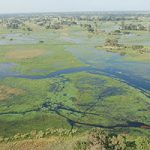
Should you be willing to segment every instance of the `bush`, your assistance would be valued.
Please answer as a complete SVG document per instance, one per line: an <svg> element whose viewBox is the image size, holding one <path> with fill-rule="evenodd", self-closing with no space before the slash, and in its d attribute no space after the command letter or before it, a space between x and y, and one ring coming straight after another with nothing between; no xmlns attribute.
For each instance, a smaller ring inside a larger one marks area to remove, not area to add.
<svg viewBox="0 0 150 150"><path fill-rule="evenodd" d="M25 134L21 134L20 138L21 137L23 139L30 137L29 136L29 134L27 133Z"/></svg>
<svg viewBox="0 0 150 150"><path fill-rule="evenodd" d="M78 141L75 146L74 150L87 150L88 148L88 143L83 141Z"/></svg>
<svg viewBox="0 0 150 150"><path fill-rule="evenodd" d="M119 46L118 41L117 39L106 39L105 44L107 46Z"/></svg>
<svg viewBox="0 0 150 150"><path fill-rule="evenodd" d="M21 135L20 133L16 133L18 134L14 135L13 139L16 139L14 140L19 139L20 139Z"/></svg>
<svg viewBox="0 0 150 150"><path fill-rule="evenodd" d="M4 138L2 137L0 137L0 143L4 141Z"/></svg>
<svg viewBox="0 0 150 150"><path fill-rule="evenodd" d="M107 133L102 130L98 129L95 129L91 131L88 138L90 145L90 147L95 147L95 149L104 149L109 147L109 137Z"/></svg>
<svg viewBox="0 0 150 150"><path fill-rule="evenodd" d="M29 27L27 27L27 31L34 31Z"/></svg>
<svg viewBox="0 0 150 150"><path fill-rule="evenodd" d="M126 52L121 52L120 54L121 56L125 56L126 54Z"/></svg>
<svg viewBox="0 0 150 150"><path fill-rule="evenodd" d="M45 42L41 40L41 41L38 42L43 43Z"/></svg>
<svg viewBox="0 0 150 150"><path fill-rule="evenodd" d="M35 137L37 133L37 132L38 131L34 130L30 132L30 136L33 137Z"/></svg>
<svg viewBox="0 0 150 150"><path fill-rule="evenodd" d="M4 142L7 142L5 143L9 142L10 138L4 138Z"/></svg>
<svg viewBox="0 0 150 150"><path fill-rule="evenodd" d="M149 150L150 148L150 139L146 137L140 137L135 140L136 145L136 149L139 150Z"/></svg>
<svg viewBox="0 0 150 150"><path fill-rule="evenodd" d="M135 50L143 49L145 47L142 45L134 45L133 44L132 49Z"/></svg>
<svg viewBox="0 0 150 150"><path fill-rule="evenodd" d="M113 136L111 140L111 144L110 144L113 149L116 150L125 150L127 148L127 144L126 139L124 136L120 135L116 136L118 137L114 136Z"/></svg>
<svg viewBox="0 0 150 150"><path fill-rule="evenodd" d="M36 139L43 138L44 136L44 132L43 131L39 131L36 135Z"/></svg>

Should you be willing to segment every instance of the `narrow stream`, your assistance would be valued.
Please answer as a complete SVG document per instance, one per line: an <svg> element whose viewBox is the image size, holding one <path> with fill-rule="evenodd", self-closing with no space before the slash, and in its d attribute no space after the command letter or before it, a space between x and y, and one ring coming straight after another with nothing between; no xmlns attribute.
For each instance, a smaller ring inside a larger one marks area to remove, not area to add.
<svg viewBox="0 0 150 150"><path fill-rule="evenodd" d="M36 112L41 112L46 109L51 112L53 112L60 116L61 117L65 118L68 123L70 124L72 129L73 129L73 127L77 125L81 125L93 127L97 127L109 129L120 128L125 128L130 127L139 128L150 129L150 126L146 124L139 122L137 122L127 121L126 124L118 124L111 126L106 126L99 124L95 124L83 122L78 121L74 119L75 120L73 120L67 116L63 114L62 114L60 110L67 110L68 112L75 113L83 114L88 115L94 115L98 116L99 114L94 113L84 112L68 107L66 107L66 106L55 103L53 103L57 106L54 108L53 109L53 104L49 101L47 102L45 102L40 106L37 108L32 109L34 110L29 110L21 112L0 112L0 115L26 115L27 113Z"/></svg>
<svg viewBox="0 0 150 150"><path fill-rule="evenodd" d="M17 64L13 63L1 63L0 66L0 79L6 78L9 77L20 78L24 78L34 80L44 79L57 77L66 74L68 74L80 72L87 72L93 74L97 74L107 76L128 84L129 85L137 89L138 89L148 97L150 98L150 63L148 62L132 62L127 60L123 57L118 54L114 53L109 53L105 51L95 49L94 46L88 46L84 45L80 46L78 45L74 45L76 46L65 46L66 50L70 52L81 61L87 65L89 66L87 67L82 67L65 69L50 73L50 74L43 76L37 75L31 76L33 75L24 75L19 73L12 70ZM0 112L0 115L24 115L28 113L35 112L41 112L45 109L47 109L51 112L55 112L58 115L66 119L71 126L80 125L105 128L111 129L119 127L125 128L128 127L136 127L141 128L150 129L150 126L140 122L137 122L127 121L126 124L120 124L112 126L105 126L98 124L92 124L73 120L62 114L60 110L64 110L70 112L82 114L84 114L88 112L84 112L63 106L57 105L56 109L52 109L52 105L51 102L45 102L40 106L31 110L29 110L22 112ZM86 115L99 115L97 114L89 113ZM77 44L82 42L82 40L78 39Z"/></svg>

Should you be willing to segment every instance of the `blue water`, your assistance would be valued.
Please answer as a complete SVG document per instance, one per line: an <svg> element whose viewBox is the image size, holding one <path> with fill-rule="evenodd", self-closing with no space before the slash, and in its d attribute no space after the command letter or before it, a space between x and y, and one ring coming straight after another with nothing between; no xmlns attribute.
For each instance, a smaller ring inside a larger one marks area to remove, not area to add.
<svg viewBox="0 0 150 150"><path fill-rule="evenodd" d="M64 74L68 74L80 72L87 72L92 74L96 74L103 75L119 80L126 83L131 86L138 89L143 93L150 97L150 62L135 62L126 60L125 56L120 56L119 54L115 53L107 52L103 50L98 50L94 47L95 45L94 41L91 39L86 38L86 42L88 44L83 44L85 43L85 38L84 40L75 38L77 39L62 38L60 37L61 40L67 41L69 40L75 44L73 45L66 45L65 49L80 60L81 61L87 65L89 66L87 67L69 68L50 73L50 74L44 76L40 75L28 75L22 74L18 71L14 71L14 68L19 64L15 63L0 63L0 79L7 78L5 77L24 78L34 80L40 80L48 78L52 78L60 76L63 76ZM123 124L112 126L104 126L97 124L93 124L81 122L77 122L66 118L71 125L73 126L74 124L91 126L94 127L108 128L123 127L140 127L145 125L145 124L138 122L127 122L127 124ZM43 105L38 108L31 110L30 110L23 112L4 112L0 113L0 115L16 115L21 114L23 115L27 113L40 111L44 108L49 108L49 104L48 103L44 103ZM80 112L71 108L61 107L58 108L60 109L67 110L73 112L77 112L82 114L84 112ZM32 72L43 72L47 73L46 70L32 70ZM56 110L55 114L56 113L62 117L66 117L61 114L59 114ZM50 110L53 111L55 110Z"/></svg>
<svg viewBox="0 0 150 150"><path fill-rule="evenodd" d="M101 74L115 78L127 83L130 85L143 91L150 92L150 62L138 62L128 61L125 56L120 56L120 54L115 53L107 52L103 50L99 50L95 48L95 42L101 41L103 39L98 39L85 37L84 38L80 37L75 37L71 36L64 38L64 36L59 35L59 39L61 43L65 42L69 40L75 44L73 45L67 45L66 44L65 49L84 63L90 67L70 68L66 69L57 71L45 76L35 75L34 76L22 74L13 70L16 66L18 64L12 63L0 63L0 78L11 77L21 78L34 79L40 79L51 78L66 74L74 73L84 71L96 74ZM40 70L37 71L40 72Z"/></svg>

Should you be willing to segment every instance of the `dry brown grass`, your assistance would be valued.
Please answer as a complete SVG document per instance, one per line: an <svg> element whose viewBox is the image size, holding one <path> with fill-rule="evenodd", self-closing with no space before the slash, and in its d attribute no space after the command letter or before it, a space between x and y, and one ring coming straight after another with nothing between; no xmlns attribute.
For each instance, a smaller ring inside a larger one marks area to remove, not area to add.
<svg viewBox="0 0 150 150"><path fill-rule="evenodd" d="M24 92L22 90L15 88L8 87L3 85L0 85L0 101L6 100L12 96L16 96L21 94Z"/></svg>
<svg viewBox="0 0 150 150"><path fill-rule="evenodd" d="M44 52L43 50L14 50L16 51L11 51L7 53L6 52L6 57L10 59L29 59L37 57L42 55Z"/></svg>
<svg viewBox="0 0 150 150"><path fill-rule="evenodd" d="M8 142L4 142L0 143L0 150L74 150L75 144L76 146L77 141L85 141L83 140L87 139L87 135L85 134L81 136L71 136L67 137L59 136L51 136L46 138L34 139L28 139L17 141Z"/></svg>
<svg viewBox="0 0 150 150"><path fill-rule="evenodd" d="M0 144L1 149L0 147L0 149L3 150L47 150L45 149L49 150L46 147L50 145L55 143L57 145L58 138L56 137L52 137L48 139L37 139L31 140L33 139L27 140L13 142L3 143Z"/></svg>

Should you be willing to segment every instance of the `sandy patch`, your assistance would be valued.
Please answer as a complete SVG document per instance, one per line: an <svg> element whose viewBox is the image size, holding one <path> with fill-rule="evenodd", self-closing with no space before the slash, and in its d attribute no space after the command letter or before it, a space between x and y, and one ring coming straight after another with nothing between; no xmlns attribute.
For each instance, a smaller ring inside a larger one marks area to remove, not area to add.
<svg viewBox="0 0 150 150"><path fill-rule="evenodd" d="M6 54L6 56L7 58L12 59L29 59L34 58L40 56L44 53L43 50L18 50L16 51L17 50L9 52Z"/></svg>
<svg viewBox="0 0 150 150"><path fill-rule="evenodd" d="M56 144L57 144L56 142L58 141L58 138L57 138L53 137L55 138L44 139L43 137L43 139L29 140L31 139L27 140L20 141L14 142L4 143L0 144L1 148L1 150L48 150L52 149L50 147L50 145L55 143Z"/></svg>
<svg viewBox="0 0 150 150"><path fill-rule="evenodd" d="M15 96L19 95L23 93L23 91L16 88L13 88L2 85L0 85L0 101L6 100L7 99L13 96Z"/></svg>

